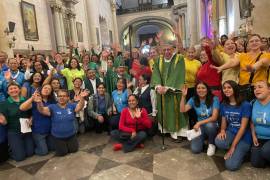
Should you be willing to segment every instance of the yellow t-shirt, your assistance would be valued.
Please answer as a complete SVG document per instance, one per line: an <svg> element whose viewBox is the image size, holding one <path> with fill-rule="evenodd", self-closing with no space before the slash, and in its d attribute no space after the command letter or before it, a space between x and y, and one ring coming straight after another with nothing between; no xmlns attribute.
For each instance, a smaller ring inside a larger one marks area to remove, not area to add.
<svg viewBox="0 0 270 180"><path fill-rule="evenodd" d="M189 60L188 58L184 58L185 62L185 83L189 89L190 88L191 88L195 86L196 82L196 76L198 71L201 66L201 62L195 59L193 60Z"/></svg>
<svg viewBox="0 0 270 180"><path fill-rule="evenodd" d="M245 69L247 65L251 65L255 64L256 59L257 58L259 54L258 54L256 58L253 58L251 57L249 53L240 53L239 56L240 66L239 83L240 85L244 85L249 84L249 80L251 73L245 70ZM268 76L267 71L268 68L266 68L264 67L259 69L255 72L252 83L255 83L262 80L265 81L267 81ZM260 58L260 59L264 58L268 58L270 61L270 53L263 53Z"/></svg>
<svg viewBox="0 0 270 180"><path fill-rule="evenodd" d="M230 68L223 71L222 72L222 85L225 81L229 80L232 80L236 82L237 84L239 81L239 66L231 68ZM227 63L231 59L229 55L223 52L220 53L222 57L224 62L223 63L223 64ZM239 55L240 54L236 53L235 56L238 57Z"/></svg>

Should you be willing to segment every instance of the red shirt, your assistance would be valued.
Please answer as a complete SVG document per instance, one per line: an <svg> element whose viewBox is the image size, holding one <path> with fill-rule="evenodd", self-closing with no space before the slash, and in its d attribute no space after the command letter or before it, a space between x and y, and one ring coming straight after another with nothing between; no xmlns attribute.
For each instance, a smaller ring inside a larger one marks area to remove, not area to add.
<svg viewBox="0 0 270 180"><path fill-rule="evenodd" d="M138 132L140 130L144 130L148 128L151 128L152 124L151 120L148 117L147 111L143 108L141 110L141 117L139 118L132 118L130 112L129 113L129 108L124 108L121 113L121 115L119 125L119 130L130 133L134 132ZM136 122L137 124L137 131L136 128Z"/></svg>
<svg viewBox="0 0 270 180"><path fill-rule="evenodd" d="M205 47L205 50L208 57L208 62L207 62L201 66L201 67L197 73L197 81L201 81L206 83L207 85L211 87L212 86L220 86L221 84L221 74L217 73L217 70L213 68L210 67L210 65L215 65L215 64L212 59L212 56L211 51L209 47Z"/></svg>

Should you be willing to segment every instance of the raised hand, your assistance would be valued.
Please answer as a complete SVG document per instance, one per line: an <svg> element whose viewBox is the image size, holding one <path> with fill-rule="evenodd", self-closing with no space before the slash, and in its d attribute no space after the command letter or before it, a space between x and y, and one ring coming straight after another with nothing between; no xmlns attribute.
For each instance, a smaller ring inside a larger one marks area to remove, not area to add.
<svg viewBox="0 0 270 180"><path fill-rule="evenodd" d="M182 96L186 97L187 95L188 89L186 85L184 85L181 90L182 92Z"/></svg>
<svg viewBox="0 0 270 180"><path fill-rule="evenodd" d="M54 60L56 54L57 53L53 50L52 49L51 53L50 53Z"/></svg>
<svg viewBox="0 0 270 180"><path fill-rule="evenodd" d="M141 109L140 108L136 108L135 113L136 114L134 114L136 118L140 118L141 116Z"/></svg>
<svg viewBox="0 0 270 180"><path fill-rule="evenodd" d="M149 38L148 41L149 45L151 45L153 41L153 38Z"/></svg>
<svg viewBox="0 0 270 180"><path fill-rule="evenodd" d="M83 98L88 96L90 92L88 90L84 90L80 93L80 97Z"/></svg>
<svg viewBox="0 0 270 180"><path fill-rule="evenodd" d="M50 63L49 58L49 56L46 56L45 61L46 64L49 64Z"/></svg>
<svg viewBox="0 0 270 180"><path fill-rule="evenodd" d="M34 102L38 103L42 102L42 98L39 92L35 91L35 92L32 96Z"/></svg>
<svg viewBox="0 0 270 180"><path fill-rule="evenodd" d="M159 40L160 39L164 33L163 31L159 31L156 36Z"/></svg>
<svg viewBox="0 0 270 180"><path fill-rule="evenodd" d="M6 71L4 74L5 79L8 81L11 79L11 72L10 71Z"/></svg>

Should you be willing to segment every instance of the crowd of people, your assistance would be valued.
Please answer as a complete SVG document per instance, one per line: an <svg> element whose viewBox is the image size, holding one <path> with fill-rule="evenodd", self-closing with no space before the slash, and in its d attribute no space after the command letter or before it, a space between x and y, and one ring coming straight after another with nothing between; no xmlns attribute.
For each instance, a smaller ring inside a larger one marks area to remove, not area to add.
<svg viewBox="0 0 270 180"><path fill-rule="evenodd" d="M0 162L6 161L9 157L17 161L21 161L34 154L42 156L54 151L57 156L61 156L78 151L79 146L77 135L92 130L99 134L106 131L115 141L112 147L114 151L122 150L129 153L137 148L144 148L144 140L159 133L168 134L175 143L183 141L186 136L188 130L193 129L201 134L191 140L191 152L196 154L202 152L207 144L207 156L214 156L216 148L227 150L224 156L226 168L233 171L239 169L246 156L250 156L251 164L255 167L265 167L270 161L270 79L269 75L270 57L269 39L261 37L257 34L250 34L247 38L223 36L219 39L214 32L214 39L206 37L202 38L199 47L193 47L183 48L180 37L176 34L177 42L162 43L161 32L156 37L143 42L141 47L133 48L131 52L121 50L118 45L114 45L99 52L93 47L89 53L84 50L79 52L78 48L71 44L69 54L52 52L48 57L42 54L31 55L25 54L17 55L13 58L8 58L6 52L0 52ZM141 50L146 43L151 46L144 54Z"/></svg>

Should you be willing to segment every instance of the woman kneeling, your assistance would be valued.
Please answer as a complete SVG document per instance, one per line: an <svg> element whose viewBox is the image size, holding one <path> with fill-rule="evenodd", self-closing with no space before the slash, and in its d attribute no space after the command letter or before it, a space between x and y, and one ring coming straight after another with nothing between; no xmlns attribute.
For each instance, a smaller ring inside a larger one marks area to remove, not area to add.
<svg viewBox="0 0 270 180"><path fill-rule="evenodd" d="M225 165L228 170L234 171L239 169L243 161L245 156L248 152L250 148L251 142L251 135L250 130L251 129L247 128L251 114L251 105L246 101L241 101L239 93L239 89L237 83L233 81L229 80L224 82L223 87L223 102L220 109L221 114L222 118L221 129L215 140L215 143L218 148L228 150L224 157L225 161Z"/></svg>
<svg viewBox="0 0 270 180"><path fill-rule="evenodd" d="M192 127L196 131L201 130L201 135L191 140L191 149L192 153L199 153L203 151L204 140L208 137L208 143L207 156L211 156L215 154L215 147L214 142L217 132L217 125L216 121L218 117L219 102L218 97L212 95L211 90L210 90L206 83L202 82L200 82L196 84L195 89L195 95L188 100L187 104L185 104L185 96L186 98L188 88L183 86L182 91L182 96L180 104L180 112L187 112L192 108L194 108L198 118L198 122Z"/></svg>

